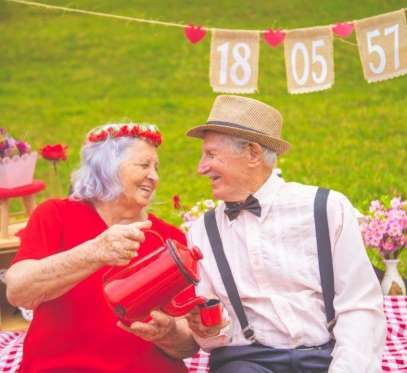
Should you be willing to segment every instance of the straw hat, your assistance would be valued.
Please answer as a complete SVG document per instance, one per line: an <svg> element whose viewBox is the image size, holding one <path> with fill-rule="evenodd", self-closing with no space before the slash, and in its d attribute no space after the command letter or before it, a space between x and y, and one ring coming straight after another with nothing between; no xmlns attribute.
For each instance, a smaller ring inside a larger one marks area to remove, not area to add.
<svg viewBox="0 0 407 373"><path fill-rule="evenodd" d="M241 96L227 95L221 95L216 98L209 116L207 123L193 128L187 132L187 136L199 138L203 138L205 131L211 131L228 134L246 139L250 141L256 142L270 149L280 155L288 151L291 145L281 138L282 122L282 116L276 109L257 100Z"/></svg>

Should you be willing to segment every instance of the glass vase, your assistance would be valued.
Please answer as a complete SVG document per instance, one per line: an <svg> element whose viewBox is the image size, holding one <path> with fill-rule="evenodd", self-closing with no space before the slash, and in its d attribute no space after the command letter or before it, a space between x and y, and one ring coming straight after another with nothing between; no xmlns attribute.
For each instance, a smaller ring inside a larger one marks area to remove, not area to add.
<svg viewBox="0 0 407 373"><path fill-rule="evenodd" d="M381 283L382 290L384 295L406 295L406 288L403 280L397 268L399 261L398 259L384 259L385 271L383 279Z"/></svg>

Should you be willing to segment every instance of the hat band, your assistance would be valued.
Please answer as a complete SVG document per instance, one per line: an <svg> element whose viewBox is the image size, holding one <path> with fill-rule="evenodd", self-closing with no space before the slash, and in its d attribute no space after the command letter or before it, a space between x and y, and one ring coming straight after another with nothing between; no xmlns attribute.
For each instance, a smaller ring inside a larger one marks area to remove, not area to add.
<svg viewBox="0 0 407 373"><path fill-rule="evenodd" d="M227 127L241 129L253 132L267 136L267 134L261 131L256 130L248 127L233 123L221 121L207 121L207 124L211 124L221 126L225 126Z"/></svg>

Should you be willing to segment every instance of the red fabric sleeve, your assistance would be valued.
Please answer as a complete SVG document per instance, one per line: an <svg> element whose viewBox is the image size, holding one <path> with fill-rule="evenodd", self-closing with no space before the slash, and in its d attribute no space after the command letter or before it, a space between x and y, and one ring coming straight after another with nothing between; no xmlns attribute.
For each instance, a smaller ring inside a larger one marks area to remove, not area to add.
<svg viewBox="0 0 407 373"><path fill-rule="evenodd" d="M62 242L62 218L58 208L58 200L48 200L37 207L32 214L25 229L24 230L21 235L21 243L18 251L12 263L26 259L40 259L56 253L61 250Z"/></svg>

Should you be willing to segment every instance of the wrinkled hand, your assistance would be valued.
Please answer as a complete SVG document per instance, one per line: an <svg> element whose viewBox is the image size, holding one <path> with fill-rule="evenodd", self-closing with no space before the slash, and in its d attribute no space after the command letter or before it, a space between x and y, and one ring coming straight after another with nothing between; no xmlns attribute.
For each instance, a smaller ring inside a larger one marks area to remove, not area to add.
<svg viewBox="0 0 407 373"><path fill-rule="evenodd" d="M141 244L145 238L144 234L141 229L150 228L152 223L149 220L141 222L137 222L129 224L119 224L113 225L94 239L94 244L95 248L92 248L92 255L95 255L95 259L103 265L125 265L129 263L129 261L137 255L137 251Z"/></svg>
<svg viewBox="0 0 407 373"><path fill-rule="evenodd" d="M142 338L147 341L152 342L159 342L163 340L168 337L173 338L173 335L176 329L176 323L175 318L164 313L158 310L153 310L150 315L152 320L147 323L141 322L135 322L129 327L125 326L124 324L119 321L117 325L122 329L132 333Z"/></svg>
<svg viewBox="0 0 407 373"><path fill-rule="evenodd" d="M189 326L192 331L198 336L202 338L206 338L213 337L219 335L221 331L225 326L229 324L229 321L223 318L219 325L211 326L206 326L202 324L200 315L199 306L195 306L187 315L186 317Z"/></svg>

